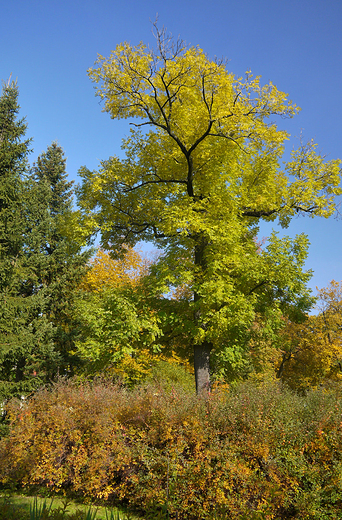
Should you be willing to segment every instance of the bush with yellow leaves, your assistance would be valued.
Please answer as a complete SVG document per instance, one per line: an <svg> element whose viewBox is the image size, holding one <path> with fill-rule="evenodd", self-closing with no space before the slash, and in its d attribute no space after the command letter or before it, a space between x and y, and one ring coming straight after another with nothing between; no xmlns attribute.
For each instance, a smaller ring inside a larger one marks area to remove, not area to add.
<svg viewBox="0 0 342 520"><path fill-rule="evenodd" d="M342 389L338 386L328 392L313 391L304 397L283 389L279 384L243 384L233 390L217 391L206 398L198 398L182 386L164 384L155 380L153 385L149 383L131 390L103 382L80 384L60 382L51 390L42 390L25 404L13 401L8 408L11 419L11 432L0 443L0 472L2 485L24 487L44 486L52 491L104 500L110 503L120 502L142 510L167 510L169 517L181 520L215 519L306 519L339 518L342 505L341 493L342 447Z"/></svg>

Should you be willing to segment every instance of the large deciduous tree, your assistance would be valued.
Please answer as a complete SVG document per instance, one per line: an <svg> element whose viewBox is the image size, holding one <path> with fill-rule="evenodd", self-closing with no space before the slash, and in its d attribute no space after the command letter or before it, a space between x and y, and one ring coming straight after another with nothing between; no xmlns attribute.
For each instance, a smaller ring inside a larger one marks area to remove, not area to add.
<svg viewBox="0 0 342 520"><path fill-rule="evenodd" d="M266 327L277 322L285 307L305 308L308 303L308 294L304 288L309 275L302 271L307 240L301 235L293 242L272 237L266 250L260 251L256 241L259 220L278 220L285 228L293 216L301 213L328 217L334 212L334 196L340 192L340 160L327 162L316 152L314 143L301 145L284 167L281 162L288 133L276 126L275 117L293 117L299 110L272 82L261 87L260 79L247 72L245 80L234 76L223 61L211 60L199 47L188 47L181 41L174 41L157 28L157 47L154 51L142 44L134 47L127 43L119 44L108 58L99 57L97 67L90 69L89 75L97 85L97 93L104 102L104 109L114 118L133 118L131 134L123 142L124 160L114 156L102 163L99 171L91 172L85 167L80 170L83 181L78 194L85 224L102 231L102 244L106 249L119 250L122 242L132 246L139 240L149 241L165 251L160 263L164 284L160 284L161 293L185 282L192 290L191 319L187 326L193 347L197 392L209 387L209 359L212 354L237 364L248 331L253 327L259 313L266 313Z"/></svg>

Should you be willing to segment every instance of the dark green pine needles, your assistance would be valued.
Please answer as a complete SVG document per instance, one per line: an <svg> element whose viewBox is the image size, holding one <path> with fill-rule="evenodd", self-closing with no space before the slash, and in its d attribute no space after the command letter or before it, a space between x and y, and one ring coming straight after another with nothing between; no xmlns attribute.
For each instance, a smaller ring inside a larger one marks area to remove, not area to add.
<svg viewBox="0 0 342 520"><path fill-rule="evenodd" d="M28 162L30 139L25 139L26 124L24 119L19 119L18 90L15 82L4 84L0 102L0 402L12 396L24 395L33 391L43 383L70 369L70 354L75 327L71 322L72 293L77 286L87 264L89 253L81 251L81 245L65 236L61 220L72 214L72 183L66 181L65 161L62 149L54 143L39 157L36 165L30 170Z"/></svg>

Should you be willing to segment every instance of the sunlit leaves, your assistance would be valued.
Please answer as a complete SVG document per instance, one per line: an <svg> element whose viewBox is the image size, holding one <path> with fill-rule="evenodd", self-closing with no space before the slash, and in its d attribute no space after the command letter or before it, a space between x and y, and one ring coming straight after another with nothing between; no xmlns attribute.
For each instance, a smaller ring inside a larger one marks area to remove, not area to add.
<svg viewBox="0 0 342 520"><path fill-rule="evenodd" d="M83 279L81 284L81 288L87 291L96 292L111 288L134 287L138 282L143 273L147 270L147 266L142 257L136 250L129 248L123 248L123 258L114 260L107 252L100 249L91 264L91 267Z"/></svg>
<svg viewBox="0 0 342 520"><path fill-rule="evenodd" d="M147 373L150 356L159 351L159 345L157 340L161 333L156 312L147 303L141 281L147 270L147 265L140 254L135 250L125 247L122 251L121 258L114 260L104 250L99 250L81 284L77 300L75 304L75 313L80 324L78 337L76 343L76 353L83 362L83 370L92 373L97 373L104 371L120 374L124 379L134 380Z"/></svg>
<svg viewBox="0 0 342 520"><path fill-rule="evenodd" d="M316 152L313 144L304 145L293 153L293 158L282 171L280 162L288 135L269 120L270 116L292 117L299 109L271 83L262 86L260 77L254 77L249 70L245 79L237 78L228 71L224 62L210 60L199 47L188 48L181 42L173 44L158 41L159 48L155 52L142 44L134 48L127 43L118 45L108 59L100 57L95 68L89 69L89 75L97 85L97 93L105 102L104 109L114 117L137 117L139 121L122 144L127 159L112 158L103 162L98 172L90 172L84 168L79 172L84 180L79 190L79 197L84 216L83 223L90 219L93 223L93 229L101 229L103 244L115 246L125 241L131 245L142 239L155 241L162 245L162 238L192 237L199 232L210 233L210 239L216 241L224 233L223 226L236 227L236 218L247 217L246 226L254 218L279 219L286 226L291 217L299 212L329 216L334 208L333 199L340 191L340 161L325 162Z"/></svg>
<svg viewBox="0 0 342 520"><path fill-rule="evenodd" d="M328 287L319 290L317 307L318 313L309 317L302 323L289 322L284 332L282 360L279 361L279 376L295 389L305 389L334 381L341 381L342 375L342 284L333 280Z"/></svg>
<svg viewBox="0 0 342 520"><path fill-rule="evenodd" d="M188 47L180 40L175 42L157 29L157 49L153 50L141 44L134 48L128 43L119 44L108 58L100 57L95 67L89 70L89 76L96 84L97 93L104 102L104 109L114 118L129 118L133 128L122 144L123 158L113 157L101 163L98 171L80 170L83 182L78 191L83 224L101 232L102 246L117 252L124 243L133 246L141 240L152 242L165 252L156 271L156 284L166 293L185 283L194 295L186 314L186 327L195 346L208 342L211 348L227 348L237 352L244 348L251 328L262 312L269 312L277 330L280 312L305 311L310 301L305 287L309 274L303 273L307 242L305 238L277 240L273 235L267 250L260 254L255 246L259 220L278 220L285 228L292 217L298 213L328 217L334 210L334 197L340 193L340 161L327 161L317 153L313 143L305 144L293 153L289 164L282 165L284 148L289 136L286 131L278 127L274 119L292 117L300 110L272 83L262 84L261 78L248 71L245 78L236 77L228 70L225 62L211 59L198 47ZM268 318L263 322L268 329L272 320ZM191 313L193 317L191 326L188 319Z"/></svg>

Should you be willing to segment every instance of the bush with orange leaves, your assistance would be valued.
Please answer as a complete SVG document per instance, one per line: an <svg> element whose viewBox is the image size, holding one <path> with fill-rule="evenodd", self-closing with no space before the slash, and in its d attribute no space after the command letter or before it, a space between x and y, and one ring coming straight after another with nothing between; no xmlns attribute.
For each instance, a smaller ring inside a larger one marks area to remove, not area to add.
<svg viewBox="0 0 342 520"><path fill-rule="evenodd" d="M30 488L44 486L52 491L104 500L108 503L122 502L145 512L153 507L167 509L169 517L181 520L216 519L291 519L311 520L340 517L342 506L341 472L342 468L342 389L338 386L328 392L313 391L304 397L283 389L279 384L244 384L229 391L217 391L204 400L176 385L166 390L161 381L129 390L101 382L79 385L69 382L57 384L52 390L42 390L25 404L13 401L8 409L11 419L11 432L0 442L0 474L3 485Z"/></svg>

